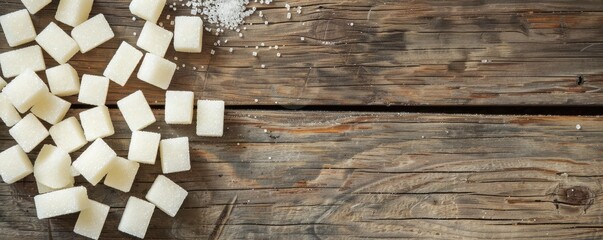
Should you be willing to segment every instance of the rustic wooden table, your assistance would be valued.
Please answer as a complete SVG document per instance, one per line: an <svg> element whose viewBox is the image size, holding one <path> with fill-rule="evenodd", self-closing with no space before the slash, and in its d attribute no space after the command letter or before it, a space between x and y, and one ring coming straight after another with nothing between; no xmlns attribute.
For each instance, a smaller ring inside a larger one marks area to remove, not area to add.
<svg viewBox="0 0 603 240"><path fill-rule="evenodd" d="M108 103L117 133L106 140L122 157L127 155L130 133L114 102L141 88L153 106L158 122L146 128L167 137L186 136L191 138L192 171L168 176L190 192L176 218L156 210L147 234L148 239L237 239L242 238L277 239L421 238L430 239L601 239L603 224L603 118L596 115L603 113L603 0L550 1L407 0L288 0L291 7L303 6L303 13L287 20L283 0L258 7L266 16L252 15L241 39L232 31L217 37L206 32L203 54L174 53L171 48L165 57L180 65L170 90L194 90L197 99L224 99L227 104L224 138L195 137L194 126L166 125L163 121L164 91L132 78L124 88L111 82ZM32 197L37 193L33 175L13 185L0 184L0 239L73 239L76 214L45 220L37 220ZM82 74L101 74L121 41L135 43L144 21L133 21L126 0L96 0L91 14L104 13L117 37L89 53L76 55L70 62ZM88 187L90 198L112 206L101 239L130 238L116 229L128 196L143 197L161 167L142 165L131 193L123 193L101 185L93 188L78 176L77 183ZM38 33L52 20L59 1L55 1L32 18ZM18 0L1 1L0 15L24 8ZM179 6L178 11L165 10L160 20L167 29L174 29L166 15L186 15L189 11ZM4 125L0 124L0 150L15 144ZM75 104L68 115L75 115L87 106ZM527 107L544 115L520 115ZM3 36L0 41L0 52L10 50ZM572 116L572 107L589 110L577 112L588 116ZM45 55L48 67L58 64ZM508 115L495 115L500 108ZM29 155L34 160L39 147ZM423 113L407 113L418 108ZM221 46L212 45L221 39Z"/></svg>

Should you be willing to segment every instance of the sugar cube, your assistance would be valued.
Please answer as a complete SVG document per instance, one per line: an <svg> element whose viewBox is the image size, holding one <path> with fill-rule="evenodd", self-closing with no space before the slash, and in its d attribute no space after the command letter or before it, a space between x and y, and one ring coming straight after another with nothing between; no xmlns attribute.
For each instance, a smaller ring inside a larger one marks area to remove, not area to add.
<svg viewBox="0 0 603 240"><path fill-rule="evenodd" d="M98 14L77 26L71 31L71 35L75 40L79 46L82 53L85 53L97 47L111 39L115 36L111 28L108 23L103 14Z"/></svg>
<svg viewBox="0 0 603 240"><path fill-rule="evenodd" d="M46 68L41 48L37 45L31 46L7 52L0 54L0 66L2 70L4 78L10 78L19 75L27 70L38 71L45 70Z"/></svg>
<svg viewBox="0 0 603 240"><path fill-rule="evenodd" d="M80 90L78 97L79 102L87 104L100 106L105 104L108 91L109 87L109 79L105 77L93 75L85 74L82 76Z"/></svg>
<svg viewBox="0 0 603 240"><path fill-rule="evenodd" d="M1 76L0 78L0 90L2 90L7 84L7 83Z"/></svg>
<svg viewBox="0 0 603 240"><path fill-rule="evenodd" d="M33 167L30 160L27 155L19 145L14 146L9 148L0 153L0 175L5 183L11 184L24 178L33 172Z"/></svg>
<svg viewBox="0 0 603 240"><path fill-rule="evenodd" d="M136 175L140 166L138 162L128 160L120 157L116 157L112 163L111 169L106 176L104 182L105 185L116 189L124 192L128 192L130 191Z"/></svg>
<svg viewBox="0 0 603 240"><path fill-rule="evenodd" d="M132 134L131 141L129 146L128 159L141 163L148 164L155 164L161 136L159 133L146 132L142 131L134 131Z"/></svg>
<svg viewBox="0 0 603 240"><path fill-rule="evenodd" d="M129 9L131 13L145 20L155 23L157 22L166 3L166 0L134 0L129 4Z"/></svg>
<svg viewBox="0 0 603 240"><path fill-rule="evenodd" d="M38 219L44 219L78 212L89 207L89 201L86 188L82 186L69 188L55 191L35 196L34 199Z"/></svg>
<svg viewBox="0 0 603 240"><path fill-rule="evenodd" d="M71 167L71 175L75 177L78 176L82 175L72 166Z"/></svg>
<svg viewBox="0 0 603 240"><path fill-rule="evenodd" d="M219 137L223 136L224 114L225 105L224 101L218 100L199 100L197 103L197 119L196 134L199 136Z"/></svg>
<svg viewBox="0 0 603 240"><path fill-rule="evenodd" d="M92 8L93 0L60 0L55 16L55 19L72 27L75 27L87 20Z"/></svg>
<svg viewBox="0 0 603 240"><path fill-rule="evenodd" d="M9 133L15 140L23 149L27 154L32 150L47 137L48 137L49 133L42 123L31 113L26 116L9 130Z"/></svg>
<svg viewBox="0 0 603 240"><path fill-rule="evenodd" d="M92 141L98 138L102 138L110 136L114 134L114 128L111 120L109 111L106 106L100 106L84 111L79 114L81 123L83 128L85 137L87 141Z"/></svg>
<svg viewBox="0 0 603 240"><path fill-rule="evenodd" d="M165 90L169 87L171 81L176 69L176 64L170 61L158 56L151 53L146 53L140 68L136 76L141 80Z"/></svg>
<svg viewBox="0 0 603 240"><path fill-rule="evenodd" d="M174 41L174 47L176 51L182 52L197 53L201 52L202 48L203 26L203 22L201 18L197 16L175 16Z"/></svg>
<svg viewBox="0 0 603 240"><path fill-rule="evenodd" d="M21 1L29 12L32 14L35 14L47 5L51 3L51 0L21 0Z"/></svg>
<svg viewBox="0 0 603 240"><path fill-rule="evenodd" d="M41 182L36 181L36 185L38 190L38 193L41 194L46 193L63 189L74 187L74 183L75 183L74 179L72 177L72 181L66 186L61 188L54 189L56 188L51 188L40 183Z"/></svg>
<svg viewBox="0 0 603 240"><path fill-rule="evenodd" d="M74 95L78 93L80 88L80 80L77 72L70 64L66 63L46 70L46 74L49 86L51 92L57 96L69 96Z"/></svg>
<svg viewBox="0 0 603 240"><path fill-rule="evenodd" d="M83 130L78 120L74 117L70 117L56 124L49 129L49 133L51 137L59 149L60 148L69 153L73 152L79 149L84 146L87 142L85 138Z"/></svg>
<svg viewBox="0 0 603 240"><path fill-rule="evenodd" d="M120 45L115 54L107 66L103 74L103 75L121 86L125 85L143 56L143 53L124 41Z"/></svg>
<svg viewBox="0 0 603 240"><path fill-rule="evenodd" d="M160 153L162 172L165 174L177 172L187 171L191 169L190 157L189 148L189 141L188 137L181 137L179 138L165 139L160 141Z"/></svg>
<svg viewBox="0 0 603 240"><path fill-rule="evenodd" d="M144 238L146 234L147 229L154 211L155 205L141 199L134 197L130 197L127 202L126 206L119 224L118 229L120 231L131 235L140 238Z"/></svg>
<svg viewBox="0 0 603 240"><path fill-rule="evenodd" d="M145 197L148 201L154 204L161 210L173 218L175 216L183 203L188 193L187 191L166 177L162 175L158 175Z"/></svg>
<svg viewBox="0 0 603 240"><path fill-rule="evenodd" d="M17 122L21 120L21 117L17 111L14 107L10 102L4 93L0 93L0 119L5 123L7 127L11 127L15 125Z"/></svg>
<svg viewBox="0 0 603 240"><path fill-rule="evenodd" d="M2 91L8 99L19 112L23 113L30 109L37 101L43 97L46 92L49 92L47 87L37 74L30 70L27 70L21 74L10 82Z"/></svg>
<svg viewBox="0 0 603 240"><path fill-rule="evenodd" d="M52 58L60 64L63 64L70 60L78 51L79 49L78 45L74 39L73 39L66 33L57 25L52 21L46 28L39 33L35 40Z"/></svg>
<svg viewBox="0 0 603 240"><path fill-rule="evenodd" d="M94 186L107 174L110 169L112 162L117 155L103 140L99 138L92 143L72 164L75 169L87 180Z"/></svg>
<svg viewBox="0 0 603 240"><path fill-rule="evenodd" d="M194 93L189 91L166 91L165 110L165 122L169 124L191 124L193 120L194 97Z"/></svg>
<svg viewBox="0 0 603 240"><path fill-rule="evenodd" d="M36 32L29 14L27 10L23 9L0 16L0 24L2 28L8 43L10 47L14 47L30 42L34 40L36 36Z"/></svg>
<svg viewBox="0 0 603 240"><path fill-rule="evenodd" d="M69 109L71 105L71 103L56 96L49 92L45 92L38 102L31 108L31 112L38 117L43 120L51 124L55 124L62 120L65 115Z"/></svg>
<svg viewBox="0 0 603 240"><path fill-rule="evenodd" d="M106 219L109 212L110 208L109 206L93 200L89 200L89 207L81 211L79 215L74 228L74 232L80 235L93 239L98 239L102 231Z"/></svg>
<svg viewBox="0 0 603 240"><path fill-rule="evenodd" d="M173 33L153 23L147 21L144 25L139 37L137 41L137 46L149 52L161 57L165 57L164 56L169 46L173 36Z"/></svg>
<svg viewBox="0 0 603 240"><path fill-rule="evenodd" d="M48 187L58 189L66 186L73 181L73 176L71 176L71 158L68 153L57 147L50 145L44 145L37 157L34 163L34 176L38 182Z"/></svg>
<svg viewBox="0 0 603 240"><path fill-rule="evenodd" d="M150 107L146 100L142 91L139 90L117 101L117 105L131 131L134 131L142 129L150 125L156 121L156 120Z"/></svg>

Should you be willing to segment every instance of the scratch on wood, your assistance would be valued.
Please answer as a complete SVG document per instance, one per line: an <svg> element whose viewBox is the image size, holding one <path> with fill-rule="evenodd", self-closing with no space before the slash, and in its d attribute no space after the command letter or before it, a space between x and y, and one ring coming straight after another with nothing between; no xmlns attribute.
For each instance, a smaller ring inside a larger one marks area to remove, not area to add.
<svg viewBox="0 0 603 240"><path fill-rule="evenodd" d="M580 52L582 52L589 48L594 46L601 45L601 43L595 43L591 44L588 46L581 49Z"/></svg>
<svg viewBox="0 0 603 240"><path fill-rule="evenodd" d="M238 196L239 195L235 195L231 200L224 208L222 212L218 218L215 225L214 229L210 235L208 239L212 240L216 240L219 239L222 233L223 229L225 225L228 221L237 200Z"/></svg>

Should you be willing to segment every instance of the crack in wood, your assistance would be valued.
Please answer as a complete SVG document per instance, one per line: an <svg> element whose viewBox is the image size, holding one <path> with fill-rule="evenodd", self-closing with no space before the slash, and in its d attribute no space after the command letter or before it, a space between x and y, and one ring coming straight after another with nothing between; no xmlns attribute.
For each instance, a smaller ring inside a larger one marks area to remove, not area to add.
<svg viewBox="0 0 603 240"><path fill-rule="evenodd" d="M237 201L238 195L236 195L230 200L229 204L225 205L223 210L217 220L214 228L208 239L213 240L218 240L220 237L223 231L224 227L228 221Z"/></svg>

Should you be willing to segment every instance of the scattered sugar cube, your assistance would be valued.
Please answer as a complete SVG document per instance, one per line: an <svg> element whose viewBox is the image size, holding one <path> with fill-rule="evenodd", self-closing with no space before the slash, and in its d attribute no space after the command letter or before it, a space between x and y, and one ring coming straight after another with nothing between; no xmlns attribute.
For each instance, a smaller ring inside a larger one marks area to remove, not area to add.
<svg viewBox="0 0 603 240"><path fill-rule="evenodd" d="M74 117L70 117L56 124L49 129L49 133L51 137L57 146L63 150L69 153L76 151L83 147L87 142L85 138L83 130L78 120Z"/></svg>
<svg viewBox="0 0 603 240"><path fill-rule="evenodd" d="M55 191L35 196L34 199L38 219L44 219L78 212L89 207L89 201L86 188L82 186L69 188Z"/></svg>
<svg viewBox="0 0 603 240"><path fill-rule="evenodd" d="M71 175L75 177L78 176L82 175L72 166L71 167Z"/></svg>
<svg viewBox="0 0 603 240"><path fill-rule="evenodd" d="M37 181L36 180L36 184L38 191L38 193L41 194L46 193L63 189L74 187L75 180L74 182L73 177L72 179L73 181L66 186L61 188L55 189L56 188L51 188L42 184Z"/></svg>
<svg viewBox="0 0 603 240"><path fill-rule="evenodd" d="M162 89L167 90L170 84L176 69L176 64L170 61L158 56L151 53L146 53L137 75L138 78L143 81L158 87Z"/></svg>
<svg viewBox="0 0 603 240"><path fill-rule="evenodd" d="M68 153L57 147L50 145L44 145L37 157L34 163L34 176L39 183L50 188L56 189L65 187L74 180L71 174L71 158Z"/></svg>
<svg viewBox="0 0 603 240"><path fill-rule="evenodd" d="M60 0L55 16L55 19L72 27L75 27L87 20L92 8L93 0Z"/></svg>
<svg viewBox="0 0 603 240"><path fill-rule="evenodd" d="M74 39L73 39L66 33L57 25L52 21L46 28L39 33L35 40L52 58L60 64L63 64L70 60L78 51L79 49L78 45Z"/></svg>
<svg viewBox="0 0 603 240"><path fill-rule="evenodd" d="M176 51L183 52L198 53L202 51L203 24L203 20L199 17L193 16L178 16L175 18L174 39L174 48Z"/></svg>
<svg viewBox="0 0 603 240"><path fill-rule="evenodd" d="M131 141L129 146L128 159L134 161L145 164L155 164L156 159L160 141L161 135L158 133L139 131L134 131L132 134Z"/></svg>
<svg viewBox="0 0 603 240"><path fill-rule="evenodd" d="M0 24L2 27L5 36L10 47L14 47L30 42L34 40L36 36L36 32L29 14L27 10L23 9L0 16Z"/></svg>
<svg viewBox="0 0 603 240"><path fill-rule="evenodd" d="M139 37L137 41L137 46L149 52L161 57L165 57L164 56L169 46L173 36L173 33L152 23L147 21L144 25Z"/></svg>
<svg viewBox="0 0 603 240"><path fill-rule="evenodd" d="M148 201L154 204L161 210L173 218L175 216L183 203L188 193L187 191L166 177L162 175L158 175L145 197Z"/></svg>
<svg viewBox="0 0 603 240"><path fill-rule="evenodd" d="M37 74L30 70L27 70L21 74L10 82L2 91L2 92L19 112L24 113L28 110L40 99L44 96L44 93L48 92L48 89L42 80Z"/></svg>
<svg viewBox="0 0 603 240"><path fill-rule="evenodd" d="M9 148L0 153L0 175L5 183L11 184L24 178L33 172L33 167L30 160L27 155L19 145L14 146Z"/></svg>
<svg viewBox="0 0 603 240"><path fill-rule="evenodd" d="M93 239L98 239L101 233L110 209L109 206L93 200L89 200L89 207L81 211L79 215L76 223L74 229L74 233Z"/></svg>
<svg viewBox="0 0 603 240"><path fill-rule="evenodd" d="M123 98L117 102L118 107L131 131L139 130L144 128L155 122L156 120L150 107L142 91L139 90Z"/></svg>
<svg viewBox="0 0 603 240"><path fill-rule="evenodd" d="M85 53L97 47L111 39L115 36L109 24L102 13L97 15L78 25L71 31L71 35L78 45L82 53Z"/></svg>
<svg viewBox="0 0 603 240"><path fill-rule="evenodd" d="M92 143L72 164L75 169L87 180L94 186L109 172L112 162L117 155L103 140L99 138Z"/></svg>
<svg viewBox="0 0 603 240"><path fill-rule="evenodd" d="M103 74L103 75L121 86L125 85L143 56L143 53L135 48L124 41L120 45L115 54L107 66Z"/></svg>
<svg viewBox="0 0 603 240"><path fill-rule="evenodd" d="M46 70L46 74L50 90L54 95L59 96L69 96L74 95L78 93L80 88L80 80L77 72L70 64L66 63Z"/></svg>
<svg viewBox="0 0 603 240"><path fill-rule="evenodd" d="M71 103L56 96L49 92L45 92L38 102L31 108L31 112L38 117L43 120L51 124L55 124L62 120L71 106Z"/></svg>
<svg viewBox="0 0 603 240"><path fill-rule="evenodd" d="M141 199L134 197L130 197L127 202L126 206L119 224L118 229L120 231L131 235L140 238L144 238L149 224L154 211L155 205Z"/></svg>
<svg viewBox="0 0 603 240"><path fill-rule="evenodd" d="M3 74L4 78L10 78L19 75L27 70L38 71L45 70L46 68L41 48L37 45L31 46L7 52L0 54L0 64Z"/></svg>
<svg viewBox="0 0 603 240"><path fill-rule="evenodd" d="M21 120L21 117L18 112L10 102L4 93L0 93L0 117L7 127L11 127Z"/></svg>
<svg viewBox="0 0 603 240"><path fill-rule="evenodd" d="M82 127L83 128L85 137L87 141L92 141L98 138L102 138L110 136L114 134L114 128L111 120L109 111L106 106L100 106L84 111L79 114Z"/></svg>
<svg viewBox="0 0 603 240"><path fill-rule="evenodd" d="M199 100L197 103L197 121L196 134L199 136L220 137L223 135L224 115L224 111L225 105L224 101L218 100Z"/></svg>
<svg viewBox="0 0 603 240"><path fill-rule="evenodd" d="M78 99L79 102L87 104L100 106L105 104L109 86L109 79L105 77L101 76L92 75L84 74L81 80L81 84Z"/></svg>
<svg viewBox="0 0 603 240"><path fill-rule="evenodd" d="M9 130L9 133L15 140L23 149L27 154L32 150L47 137L48 137L49 133L41 122L31 113L26 116Z"/></svg>
<svg viewBox="0 0 603 240"><path fill-rule="evenodd" d="M194 97L194 93L189 91L166 91L165 112L165 122L169 124L191 124L193 119Z"/></svg>
<svg viewBox="0 0 603 240"><path fill-rule="evenodd" d="M165 139L160 141L160 153L162 172L165 174L177 172L187 171L191 169L190 157L189 148L189 141L188 137L181 137L179 138Z"/></svg>
<svg viewBox="0 0 603 240"><path fill-rule="evenodd" d="M21 1L29 12L33 15L46 6L50 3L51 3L51 0L21 0Z"/></svg>
<svg viewBox="0 0 603 240"><path fill-rule="evenodd" d="M166 0L134 0L129 4L129 9L131 13L143 19L153 23L156 23L159 18L164 7L166 3Z"/></svg>
<svg viewBox="0 0 603 240"><path fill-rule="evenodd" d="M138 162L128 160L120 157L117 157L113 160L112 165L110 170L106 176L104 181L104 185L111 187L124 192L128 192L130 191L136 175L140 166Z"/></svg>

